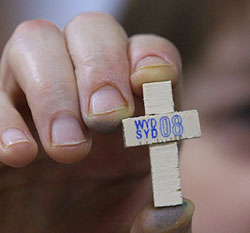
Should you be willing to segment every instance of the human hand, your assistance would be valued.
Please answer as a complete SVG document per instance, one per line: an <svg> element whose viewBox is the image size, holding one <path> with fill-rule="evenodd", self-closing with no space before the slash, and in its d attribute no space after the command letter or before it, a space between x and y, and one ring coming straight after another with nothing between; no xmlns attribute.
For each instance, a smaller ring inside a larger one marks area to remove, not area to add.
<svg viewBox="0 0 250 233"><path fill-rule="evenodd" d="M0 73L0 142L1 180L1 200L5 200L0 209L0 217L4 220L0 227L3 232L20 232L20 228L26 232L41 232L50 230L52 232L128 232L136 215L151 198L150 174L146 148L124 149L120 130L112 131L119 126L121 119L133 116L136 109L136 115L143 115L143 105L140 99L142 83L155 81L172 80L175 89L181 69L181 60L177 50L168 40L154 35L136 35L128 39L125 32L113 18L107 15L98 13L86 13L78 16L71 21L62 33L54 24L44 20L34 20L19 25L8 42L2 55ZM165 212L163 209L149 209L145 211L151 213ZM135 221L132 233L139 226L140 220ZM13 169L5 165L16 167L26 167L21 169ZM48 159L47 155L58 163ZM68 163L75 163L69 167Z"/></svg>

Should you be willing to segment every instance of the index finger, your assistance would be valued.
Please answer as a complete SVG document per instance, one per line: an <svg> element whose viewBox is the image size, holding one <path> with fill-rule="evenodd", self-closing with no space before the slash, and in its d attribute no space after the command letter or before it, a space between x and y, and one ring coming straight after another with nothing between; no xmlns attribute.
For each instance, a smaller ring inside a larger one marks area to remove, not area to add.
<svg viewBox="0 0 250 233"><path fill-rule="evenodd" d="M171 80L174 88L176 86L180 76L182 67L180 54L176 48L171 42L164 38L156 35L144 34L136 35L131 37L129 41L129 46L128 55L130 60L131 70L131 85L134 93L140 96L142 93L142 84L144 83L160 81L167 81Z"/></svg>

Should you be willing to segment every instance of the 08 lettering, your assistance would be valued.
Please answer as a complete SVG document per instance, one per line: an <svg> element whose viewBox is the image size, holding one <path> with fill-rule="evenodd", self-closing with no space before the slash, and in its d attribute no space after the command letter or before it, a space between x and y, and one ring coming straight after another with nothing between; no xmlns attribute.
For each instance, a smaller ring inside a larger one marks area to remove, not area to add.
<svg viewBox="0 0 250 233"><path fill-rule="evenodd" d="M149 137L153 138L157 138L158 134L158 130L159 130L162 137L169 137L172 131L175 137L176 136L181 136L183 133L183 129L182 120L181 116L180 116L176 114L172 117L170 122L169 117L165 116L161 117L159 120L159 129L156 128L158 122L155 118L143 119L139 119L134 121L136 128L136 137L138 140L143 138L144 136L147 140Z"/></svg>
<svg viewBox="0 0 250 233"><path fill-rule="evenodd" d="M178 115L174 115L171 120L172 120L173 127L172 125L173 134L176 136L179 136L183 134L182 118Z"/></svg>

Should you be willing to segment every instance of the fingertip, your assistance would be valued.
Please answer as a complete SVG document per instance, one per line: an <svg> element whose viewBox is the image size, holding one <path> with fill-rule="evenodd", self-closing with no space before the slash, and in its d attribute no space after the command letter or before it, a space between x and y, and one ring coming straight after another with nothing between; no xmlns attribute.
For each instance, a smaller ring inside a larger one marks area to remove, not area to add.
<svg viewBox="0 0 250 233"><path fill-rule="evenodd" d="M140 60L135 69L135 70L131 76L131 85L134 93L138 96L142 96L142 85L145 83L155 82L166 81L171 81L173 86L175 86L178 81L178 72L175 66L171 64L167 63L162 59L157 57L151 56L148 57L141 60Z"/></svg>
<svg viewBox="0 0 250 233"><path fill-rule="evenodd" d="M36 157L38 152L38 147L36 143L31 141L20 141L8 146L1 145L0 150L0 158L1 162L9 166L17 168L25 167L35 160Z"/></svg>
<svg viewBox="0 0 250 233"><path fill-rule="evenodd" d="M74 145L62 146L53 146L49 149L48 153L49 155L54 161L65 164L72 164L77 162L85 158L88 154L91 148L92 142L90 138L88 141L84 141L79 143L79 144Z"/></svg>
<svg viewBox="0 0 250 233"><path fill-rule="evenodd" d="M120 109L114 112L106 114L102 116L95 116L87 117L85 120L86 125L92 130L101 133L109 133L116 130L120 126L122 119L128 118L133 116L133 112L135 112L129 108L123 108L125 109Z"/></svg>
<svg viewBox="0 0 250 233"><path fill-rule="evenodd" d="M83 112L83 116L85 124L87 125L89 129L99 132L104 133L110 132L116 129L120 124L122 119L127 118L133 116L134 112L134 105L133 98L129 98L130 101L128 102L121 92L116 88L110 85L106 85L96 90L91 96L89 106L88 113Z"/></svg>
<svg viewBox="0 0 250 233"><path fill-rule="evenodd" d="M173 87L175 87L178 82L181 71L182 70L181 59L179 52L173 44L164 38L154 35L137 35L130 38L129 54L131 70L131 76L130 78L131 84L134 94L141 96L142 94L142 85L143 83L163 81L172 81Z"/></svg>
<svg viewBox="0 0 250 233"><path fill-rule="evenodd" d="M60 163L69 164L77 162L87 156L91 148L91 138L87 129L81 118L79 111L60 110L55 113L47 111L45 117L41 118L42 120L37 123L38 132L44 149L51 158L52 159Z"/></svg>
<svg viewBox="0 0 250 233"><path fill-rule="evenodd" d="M191 226L192 218L194 210L194 205L189 199L184 199L184 200L182 205L160 208L155 208L152 203L146 206L137 216L132 226L130 233L144 232L145 233L155 233L159 232L166 233L191 233Z"/></svg>

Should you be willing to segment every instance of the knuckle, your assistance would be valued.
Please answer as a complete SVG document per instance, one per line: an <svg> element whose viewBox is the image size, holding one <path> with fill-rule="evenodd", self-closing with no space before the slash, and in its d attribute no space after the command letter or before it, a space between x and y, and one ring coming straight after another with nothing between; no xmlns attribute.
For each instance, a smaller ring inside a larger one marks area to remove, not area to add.
<svg viewBox="0 0 250 233"><path fill-rule="evenodd" d="M14 32L14 35L20 36L27 33L32 32L34 32L34 30L43 30L45 29L56 30L54 29L58 30L58 28L51 22L47 20L43 19L35 19L37 20L32 20L23 22L17 26L17 27Z"/></svg>
<svg viewBox="0 0 250 233"><path fill-rule="evenodd" d="M98 51L98 55L96 54L86 54L80 58L79 56L77 60L81 61L80 66L81 70L85 73L92 71L96 73L97 73L99 69L97 68L102 64L109 72L105 75L109 74L113 73L113 74L117 72L118 73L122 71L120 70L125 70L122 72L126 73L125 71L127 68L127 61L122 51L118 50L110 49L103 49L102 51ZM100 75L102 75L101 72Z"/></svg>
<svg viewBox="0 0 250 233"><path fill-rule="evenodd" d="M50 95L52 91L53 87L53 85L46 80L38 80L34 78L33 78L32 82L27 85L26 88L26 93L27 97L30 97L36 99L40 99L40 100L45 97Z"/></svg>
<svg viewBox="0 0 250 233"><path fill-rule="evenodd" d="M145 34L141 33L143 34L137 34L130 37L130 40L134 40L143 41L147 40L148 41L152 41L168 44L169 46L169 44L173 45L170 41L163 37L159 35L153 34Z"/></svg>
<svg viewBox="0 0 250 233"><path fill-rule="evenodd" d="M133 45L136 47L142 43L142 44L146 44L151 46L149 48L158 52L163 52L163 54L171 54L175 56L178 60L182 60L181 59L180 53L177 47L170 41L166 38L155 34L138 34L131 36L129 40L130 40L130 47L134 48ZM139 48L141 48L140 45ZM132 47L131 45L132 43Z"/></svg>
<svg viewBox="0 0 250 233"><path fill-rule="evenodd" d="M27 88L26 93L27 96L33 99L35 99L41 102L42 101L44 102L48 101L50 102L55 100L56 99L65 99L65 96L67 96L68 90L75 88L75 82L71 81L66 82L61 80L59 81L51 81L49 78L45 79L33 78L32 82L30 82L26 88Z"/></svg>
<svg viewBox="0 0 250 233"><path fill-rule="evenodd" d="M42 47L38 45L43 43L41 42L44 41L52 34L47 32L52 32L61 33L59 29L51 22L47 20L41 19L37 19L35 20L25 21L18 25L13 34L9 42L8 54L9 60L16 57L15 56L20 53L23 54L29 48L34 47L32 48L37 48ZM42 44L46 45L46 43L45 42Z"/></svg>
<svg viewBox="0 0 250 233"><path fill-rule="evenodd" d="M111 20L115 20L112 16L106 13L100 12L84 12L86 13L81 13L77 15L72 19L69 22L66 26L65 29L65 31L68 31L72 26L77 25L80 23L90 21L94 22L94 21Z"/></svg>
<svg viewBox="0 0 250 233"><path fill-rule="evenodd" d="M34 95L39 96L39 97L42 96L47 96L54 88L53 89L53 84L48 82L49 81L43 80L45 81L34 81L33 85Z"/></svg>
<svg viewBox="0 0 250 233"><path fill-rule="evenodd" d="M37 77L33 77L32 81L28 87L33 96L37 96L38 98L43 97L49 96L53 94L58 90L60 90L62 83L54 82L56 81L52 82L50 79L46 78Z"/></svg>
<svg viewBox="0 0 250 233"><path fill-rule="evenodd" d="M27 87L26 85L26 96L27 100L32 102L35 103L41 103L39 104L47 109L51 106L55 99L50 97L54 97L60 93L57 92L61 89L55 87L53 84L45 80L43 81L34 81L33 79L32 85L31 85Z"/></svg>
<svg viewBox="0 0 250 233"><path fill-rule="evenodd" d="M154 40L158 43L161 44L166 47L170 47L174 51L177 53L178 53L178 49L177 48L172 42L165 38L161 36L157 35L150 34L149 36L148 34L148 39L150 39Z"/></svg>
<svg viewBox="0 0 250 233"><path fill-rule="evenodd" d="M110 15L105 13L99 12L89 12L85 13L82 13L74 17L72 21L74 22L78 21L87 20L91 20L108 19L112 19L114 18Z"/></svg>

